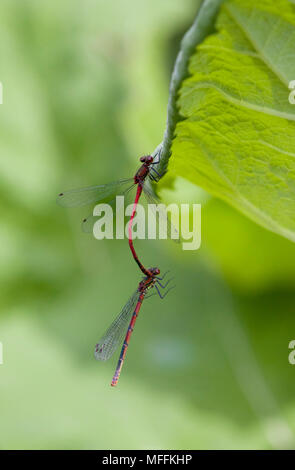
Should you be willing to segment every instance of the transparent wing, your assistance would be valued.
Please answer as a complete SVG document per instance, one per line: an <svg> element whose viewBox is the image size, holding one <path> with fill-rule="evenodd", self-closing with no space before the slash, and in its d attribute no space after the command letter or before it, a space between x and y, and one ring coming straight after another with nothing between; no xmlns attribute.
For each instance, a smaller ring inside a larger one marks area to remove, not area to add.
<svg viewBox="0 0 295 470"><path fill-rule="evenodd" d="M166 210L165 208L162 209L156 212L154 206L152 209L154 213L154 215L159 214L159 219L162 219L167 225L167 237L178 243L180 242L180 236L179 232L176 228L171 221L170 215ZM157 197L149 186L149 183L145 182L143 188L144 193L148 203L154 205L162 204L161 200Z"/></svg>
<svg viewBox="0 0 295 470"><path fill-rule="evenodd" d="M97 216L93 216L91 213L87 218L83 219L82 224L82 228L83 232L88 233L92 233L94 225L98 218Z"/></svg>
<svg viewBox="0 0 295 470"><path fill-rule="evenodd" d="M96 345L94 354L96 359L104 361L109 359L113 354L126 333L128 325L129 325L134 309L139 297L139 293L137 289L136 291L131 297L123 308L121 312L108 329Z"/></svg>
<svg viewBox="0 0 295 470"><path fill-rule="evenodd" d="M122 194L130 185L134 184L133 177L128 179L122 179L118 181L103 185L93 186L77 189L70 190L60 193L57 199L58 204L64 207L77 207L113 198L118 194Z"/></svg>
<svg viewBox="0 0 295 470"><path fill-rule="evenodd" d="M92 233L95 222L98 220L98 216L94 216L92 213L82 221L82 230L87 233ZM121 188L125 190L120 192L122 196L123 194L125 198L129 192L130 194L131 192L135 187L135 183L130 186L126 188L128 189ZM110 205L115 204L116 199L115 198L110 201L109 202ZM128 181L130 185L130 181L133 181L133 179L129 180ZM120 193L115 194L120 196Z"/></svg>

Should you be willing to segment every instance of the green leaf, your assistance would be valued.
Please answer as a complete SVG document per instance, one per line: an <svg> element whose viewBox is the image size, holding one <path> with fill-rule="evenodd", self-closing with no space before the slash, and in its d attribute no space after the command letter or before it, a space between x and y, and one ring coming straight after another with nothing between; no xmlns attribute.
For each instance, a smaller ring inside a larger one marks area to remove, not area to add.
<svg viewBox="0 0 295 470"><path fill-rule="evenodd" d="M184 81L179 98L180 113L184 119L177 124L176 137L173 143L170 169L176 174L184 177L231 204L261 225L295 242L295 106L289 103L289 82L295 79L295 8L288 0L271 1L235 0L224 4L217 20L217 33L208 37L197 49L191 60L190 67L191 77Z"/></svg>
<svg viewBox="0 0 295 470"><path fill-rule="evenodd" d="M180 45L180 49L176 59L171 79L169 90L169 97L167 111L167 122L163 140L160 145L156 148L153 154L154 158L158 161L157 170L160 175L164 175L167 169L169 159L171 155L171 148L177 122L180 120L179 110L177 108L177 100L181 85L184 79L188 77L189 73L188 67L190 58L194 51L197 45L201 43L214 29L214 25L221 6L225 0L203 0L198 11L195 19L192 25L183 38Z"/></svg>

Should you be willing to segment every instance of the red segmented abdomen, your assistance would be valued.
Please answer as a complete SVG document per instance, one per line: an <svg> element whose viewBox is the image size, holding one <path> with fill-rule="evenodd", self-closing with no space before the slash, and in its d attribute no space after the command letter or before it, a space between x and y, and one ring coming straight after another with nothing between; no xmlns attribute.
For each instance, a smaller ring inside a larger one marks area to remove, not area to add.
<svg viewBox="0 0 295 470"><path fill-rule="evenodd" d="M133 331L138 314L141 306L144 299L145 291L143 291L139 296L138 301L135 307L135 309L130 322L125 338L120 355L115 373L112 380L111 385L112 386L116 386L118 382L123 364L124 362L129 344L130 338Z"/></svg>

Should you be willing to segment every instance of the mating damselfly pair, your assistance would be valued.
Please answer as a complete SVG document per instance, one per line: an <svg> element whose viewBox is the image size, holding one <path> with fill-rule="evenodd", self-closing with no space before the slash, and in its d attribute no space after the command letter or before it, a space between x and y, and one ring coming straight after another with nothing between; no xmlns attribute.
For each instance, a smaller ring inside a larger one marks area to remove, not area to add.
<svg viewBox="0 0 295 470"><path fill-rule="evenodd" d="M113 378L111 384L113 386L117 385L126 354L132 332L140 309L144 299L150 289L155 288L157 293L162 300L174 286L167 289L163 295L159 289L166 289L171 280L169 280L164 284L161 283L167 273L161 278L159 268L145 268L139 259L133 245L132 232L132 225L140 197L143 191L147 200L154 208L159 202L158 198L153 194L148 181L148 176L151 181L157 181L160 176L154 166L157 163L152 156L148 155L140 158L142 164L133 178L123 179L112 183L71 190L60 193L57 200L58 204L64 207L76 207L99 203L101 201L112 200L117 194L124 195L129 193L133 188L137 187L132 213L129 222L128 241L134 259L144 275L136 290L125 305L119 315L113 322L101 339L95 346L95 358L98 360L107 360L112 356L123 337L125 332L125 337L116 370ZM84 231L88 231L92 230L95 217L91 214L83 220L82 226ZM179 241L179 237L176 232L171 222L168 226L172 227L174 240ZM166 212L162 213L162 216L169 218ZM171 230L167 235L171 235Z"/></svg>

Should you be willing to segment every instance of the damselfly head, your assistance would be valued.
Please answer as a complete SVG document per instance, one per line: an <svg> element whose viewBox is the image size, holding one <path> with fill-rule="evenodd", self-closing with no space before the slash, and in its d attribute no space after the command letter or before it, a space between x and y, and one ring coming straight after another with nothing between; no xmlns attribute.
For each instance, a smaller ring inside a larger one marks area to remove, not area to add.
<svg viewBox="0 0 295 470"><path fill-rule="evenodd" d="M159 275L160 273L160 269L156 267L152 267L154 268L150 268L149 271L155 276Z"/></svg>
<svg viewBox="0 0 295 470"><path fill-rule="evenodd" d="M150 164L153 162L153 157L150 155L146 156L142 156L140 159L140 161L149 165Z"/></svg>

